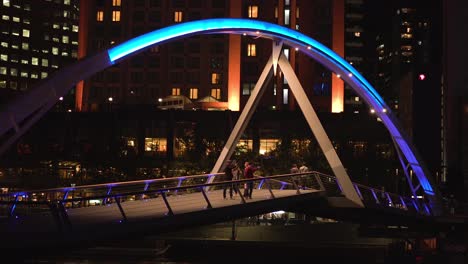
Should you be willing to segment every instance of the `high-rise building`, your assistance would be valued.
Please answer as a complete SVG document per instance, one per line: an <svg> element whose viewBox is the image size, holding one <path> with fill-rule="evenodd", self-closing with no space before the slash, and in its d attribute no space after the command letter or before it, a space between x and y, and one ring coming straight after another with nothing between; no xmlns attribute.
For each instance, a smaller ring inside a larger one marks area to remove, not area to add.
<svg viewBox="0 0 468 264"><path fill-rule="evenodd" d="M390 10L392 18L382 25L383 30L376 36L376 52L378 56L376 87L387 103L398 116L405 130L418 149L433 175L439 182L443 180L440 176L441 172L441 127L443 122L441 115L442 100L441 79L442 74L441 65L441 34L440 23L441 14L440 1L434 0L429 4L425 1L392 1L386 9Z"/></svg>
<svg viewBox="0 0 468 264"><path fill-rule="evenodd" d="M26 91L40 80L46 78L59 68L77 60L78 54L78 28L79 11L78 0L3 0L0 4L1 25L0 52L0 101L6 102L19 93ZM70 100L74 101L72 94Z"/></svg>
<svg viewBox="0 0 468 264"><path fill-rule="evenodd" d="M100 111L123 105L145 104L157 106L168 97L176 98L174 102L198 101L219 103L215 107L237 111L245 104L272 50L271 40L238 35L201 35L149 48L137 55L97 74L79 85L77 90L76 107L78 111ZM282 25L299 31L316 39L343 56L344 50L344 0L284 0L276 1L254 0L193 0L189 1L149 0L96 0L94 1L81 1L80 57L86 56L145 33L174 24L201 19L225 17L256 19ZM338 78L332 78L332 73L316 62L305 56L296 56L296 51L290 47L284 47L283 51L289 59L308 95L319 111L331 111L333 104L338 106L337 113L343 110L343 82ZM296 109L295 100L280 72L269 85L259 106L266 109Z"/></svg>
<svg viewBox="0 0 468 264"><path fill-rule="evenodd" d="M363 0L346 0L345 4L344 25L345 29L344 36L344 58L365 77L368 78L371 76L370 68L370 62L369 57L366 53L368 49L370 33L366 24L368 20L366 11L367 1ZM349 86L345 84L344 95L344 111L358 113L363 110L363 106L364 104L362 100Z"/></svg>

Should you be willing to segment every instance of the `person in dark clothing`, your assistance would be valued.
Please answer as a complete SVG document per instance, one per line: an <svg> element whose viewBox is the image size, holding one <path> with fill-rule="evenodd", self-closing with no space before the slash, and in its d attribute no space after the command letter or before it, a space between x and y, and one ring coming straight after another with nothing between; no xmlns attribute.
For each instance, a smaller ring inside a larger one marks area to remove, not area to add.
<svg viewBox="0 0 468 264"><path fill-rule="evenodd" d="M248 179L253 179L254 177L254 172L259 168L252 166L254 165L248 162L245 162L244 175L245 178ZM244 197L247 199L252 199L252 195L254 182L252 181L246 183L246 187L244 190Z"/></svg>
<svg viewBox="0 0 468 264"><path fill-rule="evenodd" d="M231 181L233 180L232 165L231 161L228 161L228 162L224 171L225 175L224 181ZM229 187L229 190L230 198L233 199L233 187L232 183L228 183L223 185L223 198L226 199L227 188L228 189Z"/></svg>

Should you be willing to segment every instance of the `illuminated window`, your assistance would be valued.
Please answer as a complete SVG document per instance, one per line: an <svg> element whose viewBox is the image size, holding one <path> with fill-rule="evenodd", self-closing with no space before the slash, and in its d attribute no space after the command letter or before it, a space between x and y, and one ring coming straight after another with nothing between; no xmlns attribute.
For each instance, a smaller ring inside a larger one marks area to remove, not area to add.
<svg viewBox="0 0 468 264"><path fill-rule="evenodd" d="M29 64L29 61L25 59L21 59L21 64L27 64L25 65Z"/></svg>
<svg viewBox="0 0 468 264"><path fill-rule="evenodd" d="M21 71L20 76L24 78L28 78L29 74L27 73L29 72Z"/></svg>
<svg viewBox="0 0 468 264"><path fill-rule="evenodd" d="M285 9L284 12L284 23L285 25L289 25L290 23L290 9Z"/></svg>
<svg viewBox="0 0 468 264"><path fill-rule="evenodd" d="M289 58L290 50L287 48L286 47L283 51L283 53L288 60L289 60Z"/></svg>
<svg viewBox="0 0 468 264"><path fill-rule="evenodd" d="M251 57L255 57L256 55L256 44L248 44L247 47L247 56Z"/></svg>
<svg viewBox="0 0 468 264"><path fill-rule="evenodd" d="M248 6L248 17L251 18L258 18L258 6Z"/></svg>
<svg viewBox="0 0 468 264"><path fill-rule="evenodd" d="M13 22L20 22L20 18L18 17L13 17L12 21L13 19Z"/></svg>
<svg viewBox="0 0 468 264"><path fill-rule="evenodd" d="M113 0L112 5L113 6L121 6L121 0Z"/></svg>
<svg viewBox="0 0 468 264"><path fill-rule="evenodd" d="M174 96L180 95L180 88L172 88L172 93L170 93Z"/></svg>
<svg viewBox="0 0 468 264"><path fill-rule="evenodd" d="M7 68L5 67L0 67L0 74L2 75L6 75L7 73Z"/></svg>
<svg viewBox="0 0 468 264"><path fill-rule="evenodd" d="M48 59L42 59L41 64L43 67L48 67Z"/></svg>
<svg viewBox="0 0 468 264"><path fill-rule="evenodd" d="M190 97L188 98L193 99L198 99L198 88L190 88Z"/></svg>
<svg viewBox="0 0 468 264"><path fill-rule="evenodd" d="M10 5L10 0L3 0L3 5L9 7Z"/></svg>
<svg viewBox="0 0 468 264"><path fill-rule="evenodd" d="M221 89L217 88L213 88L212 90L211 88L211 96L217 99L221 99Z"/></svg>
<svg viewBox="0 0 468 264"><path fill-rule="evenodd" d="M406 39L411 39L413 37L412 34L403 33L402 35L401 33L401 38Z"/></svg>
<svg viewBox="0 0 468 264"><path fill-rule="evenodd" d="M62 36L62 43L69 43L69 36Z"/></svg>
<svg viewBox="0 0 468 264"><path fill-rule="evenodd" d="M24 43L23 41L22 45L22 49L25 50L29 50L29 43Z"/></svg>
<svg viewBox="0 0 468 264"><path fill-rule="evenodd" d="M300 16L300 11L299 7L296 7L296 18L299 18Z"/></svg>
<svg viewBox="0 0 468 264"><path fill-rule="evenodd" d="M181 11L175 11L174 14L174 22L182 22L183 18L183 12Z"/></svg>
<svg viewBox="0 0 468 264"><path fill-rule="evenodd" d="M13 76L17 76L18 74L18 72L16 68L11 68L10 71L10 75Z"/></svg>
<svg viewBox="0 0 468 264"><path fill-rule="evenodd" d="M8 61L8 55L6 54L0 54L0 61Z"/></svg>
<svg viewBox="0 0 468 264"><path fill-rule="evenodd" d="M47 72L41 72L41 79L43 79L47 78L48 74Z"/></svg>
<svg viewBox="0 0 468 264"><path fill-rule="evenodd" d="M5 20L9 20L9 16L5 15L2 15L2 19Z"/></svg>
<svg viewBox="0 0 468 264"><path fill-rule="evenodd" d="M260 139L260 141L259 154L263 155L267 154L272 151L276 149L278 142L279 144L279 139Z"/></svg>
<svg viewBox="0 0 468 264"><path fill-rule="evenodd" d="M212 73L211 76L211 84L220 84L221 82L221 74L219 73Z"/></svg>
<svg viewBox="0 0 468 264"><path fill-rule="evenodd" d="M356 37L360 37L361 36L361 32L355 32L354 35Z"/></svg>
<svg viewBox="0 0 468 264"><path fill-rule="evenodd" d="M8 48L9 45L8 42L3 42L2 40L1 44L1 48L2 47Z"/></svg>
<svg viewBox="0 0 468 264"><path fill-rule="evenodd" d="M236 146L237 150L237 151L242 152L248 152L253 150L253 140L245 139L240 139Z"/></svg>
<svg viewBox="0 0 468 264"><path fill-rule="evenodd" d="M102 22L104 17L104 12L102 11L97 11L96 20L97 21Z"/></svg>
<svg viewBox="0 0 468 264"><path fill-rule="evenodd" d="M145 152L166 152L167 148L167 139L165 138L145 138Z"/></svg>
<svg viewBox="0 0 468 264"><path fill-rule="evenodd" d="M59 53L59 51L57 47L52 47L52 54L54 55L58 55Z"/></svg>
<svg viewBox="0 0 468 264"><path fill-rule="evenodd" d="M71 3L71 1L69 0L64 0L64 5L70 5Z"/></svg>
<svg viewBox="0 0 468 264"><path fill-rule="evenodd" d="M6 88L6 81L4 80L0 80L0 88Z"/></svg>
<svg viewBox="0 0 468 264"><path fill-rule="evenodd" d="M75 25L72 26L72 31L74 32L78 32L79 27Z"/></svg>
<svg viewBox="0 0 468 264"><path fill-rule="evenodd" d="M38 79L39 77L38 73L37 72L33 72L32 74L31 72L31 78L34 79Z"/></svg>
<svg viewBox="0 0 468 264"><path fill-rule="evenodd" d="M254 89L255 85L255 83L243 83L242 88L242 95L250 95L252 90Z"/></svg>
<svg viewBox="0 0 468 264"><path fill-rule="evenodd" d="M275 17L277 20L278 16L278 7L275 7Z"/></svg>
<svg viewBox="0 0 468 264"><path fill-rule="evenodd" d="M34 65L38 65L39 63L39 59L36 57L32 57L31 60L31 64Z"/></svg>
<svg viewBox="0 0 468 264"><path fill-rule="evenodd" d="M288 104L288 99L289 101L288 97L289 99L288 89L283 89L283 104L286 104L284 105Z"/></svg>
<svg viewBox="0 0 468 264"><path fill-rule="evenodd" d="M120 11L113 11L112 14L112 21L116 22L120 21Z"/></svg>

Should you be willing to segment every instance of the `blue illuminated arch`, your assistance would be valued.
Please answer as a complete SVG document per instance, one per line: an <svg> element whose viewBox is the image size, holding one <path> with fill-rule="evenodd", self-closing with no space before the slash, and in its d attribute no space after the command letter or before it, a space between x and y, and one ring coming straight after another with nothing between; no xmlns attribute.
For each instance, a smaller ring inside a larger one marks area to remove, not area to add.
<svg viewBox="0 0 468 264"><path fill-rule="evenodd" d="M333 51L311 38L301 33L279 25L256 20L225 18L220 19L209 19L177 24L148 33L86 58L59 70L26 93L5 105L0 113L0 137L8 135L0 147L0 155L50 109L56 104L60 96L64 96L77 83L90 77L96 73L109 67L123 59L130 57L150 46L196 35L217 33L232 34L242 34L256 37L269 38L275 41L281 41L288 46L296 48L323 65L341 77L369 106L375 109L375 113L382 121L390 133L397 146L418 179L421 187L425 193L431 196L439 195L431 185L429 175L420 158L403 132L391 111L380 96L358 71Z"/></svg>
<svg viewBox="0 0 468 264"><path fill-rule="evenodd" d="M227 18L209 19L178 24L157 30L140 36L109 49L108 54L112 64L127 56L151 46L161 44L165 42L194 35L215 33L242 34L265 38L278 39L284 41L288 45L299 49L337 74L340 74L342 79L348 83L354 90L358 94L376 111L376 115L380 118L390 133L417 177L425 193L431 195L435 195L434 190L430 183L430 179L427 175L427 171L417 157L415 149L410 145L408 140L400 128L397 121L384 101L376 91L359 72L341 57L325 46L313 39L297 31L275 24L256 20Z"/></svg>

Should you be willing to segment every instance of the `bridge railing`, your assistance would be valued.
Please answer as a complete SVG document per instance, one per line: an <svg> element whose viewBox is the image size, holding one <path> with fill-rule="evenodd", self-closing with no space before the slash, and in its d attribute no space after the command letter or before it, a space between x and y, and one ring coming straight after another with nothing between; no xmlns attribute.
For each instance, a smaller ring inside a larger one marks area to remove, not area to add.
<svg viewBox="0 0 468 264"><path fill-rule="evenodd" d="M211 208L211 202L206 192L222 189L228 185L235 186L239 189L240 203L246 202L242 194L243 185L248 182L253 182L256 189L268 189L272 198L275 198L275 190L295 190L296 194L300 194L304 191L311 190L317 190L324 191L327 196L342 196L340 186L335 177L314 171L304 173L287 174L232 181L224 181L224 173L187 176L168 178L91 185L27 191L0 195L0 215L14 217L42 212L54 212L53 214L65 214L67 208L72 208L117 204L121 211L122 215L126 215L120 203L129 201L142 200L154 198L161 198L168 210L169 215L172 211L171 206L166 197L197 192L204 196L207 208ZM416 213L431 214L427 206L421 201L386 192L358 184L354 184L356 190L366 206L391 207Z"/></svg>
<svg viewBox="0 0 468 264"><path fill-rule="evenodd" d="M216 174L207 174L156 179L79 186L26 191L3 194L0 195L0 215L4 216L17 217L34 213L47 211L56 205L60 209L107 205L111 203L121 203L129 201L142 200L162 197L165 201L167 196L177 195L181 195L189 193L211 191L222 189L228 185L236 186L239 190L242 202L245 202L241 192L245 183L249 182L253 182L256 188L269 190L273 199L274 197L273 190L294 189L300 194L302 185L308 183L308 189L324 190L313 174L303 175L295 175L289 174L238 180L236 181L224 181L224 173L218 173ZM210 202L204 193L209 208ZM165 205L170 208L169 204Z"/></svg>
<svg viewBox="0 0 468 264"><path fill-rule="evenodd" d="M353 183L355 189L365 206L379 207L382 208L393 208L407 211L411 213L426 215L431 215L431 211L428 202L424 201L421 197L408 197L385 191L381 189L371 187L356 183ZM328 196L342 196L341 188L335 176L328 175L317 171L312 171L305 173L300 173L290 174L299 177L299 182L301 182L301 178L305 177L306 175L313 174L317 180L314 182L320 183ZM306 178L309 180L312 178L308 177Z"/></svg>
<svg viewBox="0 0 468 264"><path fill-rule="evenodd" d="M381 189L374 188L362 185L362 184L353 183L354 186L358 194L363 202L365 206L369 206L385 208L394 208L404 210L413 213L427 215L431 215L430 209L428 203L420 198L408 197L393 193L387 192Z"/></svg>

